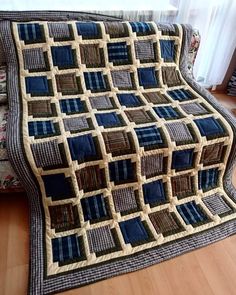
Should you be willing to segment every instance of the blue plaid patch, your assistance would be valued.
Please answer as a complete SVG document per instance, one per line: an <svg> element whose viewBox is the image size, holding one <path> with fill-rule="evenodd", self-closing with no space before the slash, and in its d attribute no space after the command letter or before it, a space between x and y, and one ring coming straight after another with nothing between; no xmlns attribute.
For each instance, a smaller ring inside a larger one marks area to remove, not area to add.
<svg viewBox="0 0 236 295"><path fill-rule="evenodd" d="M130 219L119 223L120 228L125 242L127 245L128 243L132 244L141 242L145 242L149 237L141 220L140 217L135 217L137 218Z"/></svg>
<svg viewBox="0 0 236 295"><path fill-rule="evenodd" d="M118 116L115 112L110 112L112 113L95 114L96 118L97 121L99 126L110 127L122 126L122 122L120 120Z"/></svg>
<svg viewBox="0 0 236 295"><path fill-rule="evenodd" d="M142 147L157 145L163 143L163 140L159 131L157 127L155 125L153 126L138 128L136 128L134 129L138 138L139 144Z"/></svg>
<svg viewBox="0 0 236 295"><path fill-rule="evenodd" d="M186 224L195 224L207 220L207 218L205 214L201 211L195 201L193 201L179 205L176 206L177 209L179 213L183 219Z"/></svg>
<svg viewBox="0 0 236 295"><path fill-rule="evenodd" d="M155 73L155 68L153 67L151 68L138 68L138 70L139 84L145 88L151 88L158 87L158 82Z"/></svg>
<svg viewBox="0 0 236 295"><path fill-rule="evenodd" d="M132 30L133 32L142 33L147 33L151 31L152 30L150 24L145 22L130 22L131 28L132 26Z"/></svg>
<svg viewBox="0 0 236 295"><path fill-rule="evenodd" d="M51 46L52 56L54 66L63 67L70 67L74 65L73 56L71 45L67 45L69 46Z"/></svg>
<svg viewBox="0 0 236 295"><path fill-rule="evenodd" d="M83 36L84 37L90 38L94 38L98 37L99 33L98 29L98 25L96 23L90 22L77 22L76 25L78 34Z"/></svg>
<svg viewBox="0 0 236 295"><path fill-rule="evenodd" d="M20 39L24 41L29 42L41 41L42 39L42 33L40 27L41 26L37 23L32 23L28 24L18 24L18 31Z"/></svg>
<svg viewBox="0 0 236 295"><path fill-rule="evenodd" d="M46 76L41 76L37 77L27 77L25 78L26 88L26 92L31 94L34 95L41 95L45 94L45 95L49 94L49 90L48 81Z"/></svg>
<svg viewBox="0 0 236 295"><path fill-rule="evenodd" d="M164 188L162 180L158 180L153 182L144 184L143 186L143 190L144 200L146 204L157 204L162 203L166 201L166 197L165 195Z"/></svg>
<svg viewBox="0 0 236 295"><path fill-rule="evenodd" d="M170 95L172 99L180 101L184 101L189 100L194 98L191 93L187 90L181 89L175 89L177 90L167 91L168 95Z"/></svg>
<svg viewBox="0 0 236 295"><path fill-rule="evenodd" d="M84 73L85 80L86 86L86 88L92 91L95 90L106 90L106 85L102 72L86 72L88 73Z"/></svg>
<svg viewBox="0 0 236 295"><path fill-rule="evenodd" d="M61 112L68 114L75 113L80 113L85 111L85 108L80 98L75 98L73 99L66 99L60 100L60 104Z"/></svg>
<svg viewBox="0 0 236 295"><path fill-rule="evenodd" d="M127 46L126 42L120 42L116 43L109 43L107 44L108 52L109 61L112 62L128 62L128 55Z"/></svg>
<svg viewBox="0 0 236 295"><path fill-rule="evenodd" d="M81 203L83 211L84 219L86 221L91 220L95 220L103 218L107 216L108 216L108 214L106 206L103 195L101 194L98 195L86 198L81 199Z"/></svg>
<svg viewBox="0 0 236 295"><path fill-rule="evenodd" d="M188 150L175 151L173 152L172 159L172 169L180 170L185 169L191 168L193 164L194 149L186 149Z"/></svg>
<svg viewBox="0 0 236 295"><path fill-rule="evenodd" d="M53 261L54 262L64 263L74 261L75 261L82 256L81 255L79 244L79 240L77 236L75 235L71 235L69 236L61 237L52 239L52 243Z"/></svg>
<svg viewBox="0 0 236 295"><path fill-rule="evenodd" d="M87 134L85 135L69 138L68 139L67 138L70 151L71 157L73 161L78 160L79 162L83 162L90 159L90 157L92 157L96 156L96 148L94 142L94 140L91 134Z"/></svg>
<svg viewBox="0 0 236 295"><path fill-rule="evenodd" d="M109 165L110 179L116 183L120 183L128 181L133 181L135 176L135 172L133 166L133 165L130 159L126 159L128 160L122 160L109 163Z"/></svg>
<svg viewBox="0 0 236 295"><path fill-rule="evenodd" d="M74 197L74 193L71 188L71 186L68 180L65 176L64 173L58 173L60 174L44 175L42 177L45 186L46 196L52 198L53 201L58 200L66 199Z"/></svg>
<svg viewBox="0 0 236 295"><path fill-rule="evenodd" d="M141 105L141 103L138 97L133 94L134 93L129 93L125 94L117 94L118 99L120 103L122 106L131 107L136 107Z"/></svg>
<svg viewBox="0 0 236 295"><path fill-rule="evenodd" d="M170 62L174 61L174 45L175 41L173 40L160 40L161 56L164 60L166 62Z"/></svg>
<svg viewBox="0 0 236 295"><path fill-rule="evenodd" d="M161 107L155 107L153 108L154 110L160 118L170 119L179 118L179 114L176 111L172 106L165 106Z"/></svg>
<svg viewBox="0 0 236 295"><path fill-rule="evenodd" d="M221 135L225 133L223 128L220 124L214 117L209 117L211 118L198 119L194 120L202 136L214 136Z"/></svg>
<svg viewBox="0 0 236 295"><path fill-rule="evenodd" d="M209 190L217 186L218 181L219 171L217 168L213 168L211 169L199 171L198 175L199 181L199 189L205 190L203 191Z"/></svg>
<svg viewBox="0 0 236 295"><path fill-rule="evenodd" d="M28 122L29 137L30 136L35 136L52 135L56 133L56 132L52 121L35 121L33 122Z"/></svg>

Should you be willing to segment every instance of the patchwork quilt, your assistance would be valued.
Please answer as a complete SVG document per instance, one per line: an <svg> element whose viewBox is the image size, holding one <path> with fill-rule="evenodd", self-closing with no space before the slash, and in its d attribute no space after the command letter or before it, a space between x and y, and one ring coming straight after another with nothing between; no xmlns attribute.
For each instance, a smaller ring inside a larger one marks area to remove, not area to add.
<svg viewBox="0 0 236 295"><path fill-rule="evenodd" d="M8 67L11 126L9 144L11 159L28 193L31 204L31 263L30 294L50 294L91 283L108 277L142 268L231 235L236 231L235 192L231 182L231 175L235 150L233 118L185 74L185 55L191 33L190 27L178 25L163 25L150 22L84 22L72 20L63 21L34 20L29 22L3 21L0 25L4 49L8 54Z"/></svg>

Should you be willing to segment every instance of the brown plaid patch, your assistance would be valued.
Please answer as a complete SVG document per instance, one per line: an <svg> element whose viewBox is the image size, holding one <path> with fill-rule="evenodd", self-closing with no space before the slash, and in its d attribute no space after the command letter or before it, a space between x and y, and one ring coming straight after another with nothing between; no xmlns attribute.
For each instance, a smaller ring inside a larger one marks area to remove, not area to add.
<svg viewBox="0 0 236 295"><path fill-rule="evenodd" d="M127 32L128 33L126 24L118 22L104 22L106 33L110 35L110 37L114 38L123 37L127 36Z"/></svg>
<svg viewBox="0 0 236 295"><path fill-rule="evenodd" d="M28 102L28 114L34 116L42 115L47 116L52 115L52 113L51 104L49 100L45 101L34 101Z"/></svg>
<svg viewBox="0 0 236 295"><path fill-rule="evenodd" d="M157 233L160 234L162 233L165 236L172 234L178 231L179 230L181 230L181 226L177 223L174 217L175 216L174 213L170 213L168 209L164 209L164 210L159 211L149 214L149 217Z"/></svg>
<svg viewBox="0 0 236 295"><path fill-rule="evenodd" d="M69 230L80 226L79 221L78 211L76 206L74 206L71 204L62 204L64 205L49 206L49 210L51 221L51 228L55 229L56 231L57 232Z"/></svg>
<svg viewBox="0 0 236 295"><path fill-rule="evenodd" d="M73 74L69 73L71 74L66 74L56 75L56 80L57 88L58 92L63 92L61 93L65 95L70 94L75 94L79 93L79 88L77 82L76 75L72 73Z"/></svg>
<svg viewBox="0 0 236 295"><path fill-rule="evenodd" d="M175 69L177 68L173 66L174 67L170 66L172 67L162 67L162 75L163 83L169 86L170 87L181 85L183 84L181 80L179 72Z"/></svg>
<svg viewBox="0 0 236 295"><path fill-rule="evenodd" d="M155 121L153 117L147 112L146 111L141 109L142 110L135 110L125 111L126 114L129 120L129 121L134 122L137 124L148 123Z"/></svg>
<svg viewBox="0 0 236 295"><path fill-rule="evenodd" d="M169 101L167 97L163 94L156 92L150 92L146 93L142 93L146 99L149 103L158 104L168 103Z"/></svg>
<svg viewBox="0 0 236 295"><path fill-rule="evenodd" d="M80 48L81 60L82 64L86 64L86 66L91 67L97 67L102 66L102 59L99 48L99 44L89 44L83 45L85 44L81 45L80 44Z"/></svg>
<svg viewBox="0 0 236 295"><path fill-rule="evenodd" d="M223 151L224 143L218 143L216 144L210 145L203 147L201 158L201 163L203 163L205 165L209 165L221 162L223 157Z"/></svg>
<svg viewBox="0 0 236 295"><path fill-rule="evenodd" d="M94 166L91 166L83 168L75 172L76 174L78 184L80 189L83 189L85 193L86 192L97 190L107 187L105 173L104 169L100 169L98 165Z"/></svg>
<svg viewBox="0 0 236 295"><path fill-rule="evenodd" d="M186 175L182 175L171 178L172 190L173 196L177 196L179 198L183 198L193 194L194 193L194 189L192 183L191 175L189 174L184 174Z"/></svg>
<svg viewBox="0 0 236 295"><path fill-rule="evenodd" d="M154 155L151 155L145 156L141 158L141 173L142 175L147 177L148 178L156 176L161 173L163 172L163 154L158 154Z"/></svg>
<svg viewBox="0 0 236 295"><path fill-rule="evenodd" d="M131 134L129 134L124 131L117 131L113 132L105 132L102 134L104 139L105 144L107 153L112 153L113 156L117 156L129 153L133 153L135 151L133 142Z"/></svg>

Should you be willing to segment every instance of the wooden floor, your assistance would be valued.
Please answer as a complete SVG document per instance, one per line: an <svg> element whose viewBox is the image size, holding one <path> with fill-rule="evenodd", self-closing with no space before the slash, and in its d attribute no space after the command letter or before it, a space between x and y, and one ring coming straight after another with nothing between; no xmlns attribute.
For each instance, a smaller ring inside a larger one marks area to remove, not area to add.
<svg viewBox="0 0 236 295"><path fill-rule="evenodd" d="M236 235L222 241L145 269L132 273L120 276L90 285L79 289L75 289L61 294L68 295L190 295L236 295ZM29 214L26 196L22 195L0 195L0 295L27 295L29 253ZM226 104L229 109L236 108L236 97L234 106ZM235 172L233 178L236 187L236 174ZM224 99L223 95L215 95L220 99ZM233 104L233 98L228 101Z"/></svg>

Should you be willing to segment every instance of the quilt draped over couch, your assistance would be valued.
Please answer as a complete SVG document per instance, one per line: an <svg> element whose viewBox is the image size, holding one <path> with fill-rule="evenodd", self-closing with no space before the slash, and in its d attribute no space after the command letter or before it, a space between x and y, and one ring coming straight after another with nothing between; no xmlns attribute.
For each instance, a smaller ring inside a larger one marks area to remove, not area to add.
<svg viewBox="0 0 236 295"><path fill-rule="evenodd" d="M0 23L0 34L7 57L8 75L8 93L10 101L10 116L8 144L10 158L28 194L31 206L31 269L29 290L31 294L50 294L91 283L102 279L142 268L205 245L233 234L236 230L236 196L231 181L231 177L235 155L235 123L231 115L218 104L212 96L198 86L186 73L186 56L191 35L191 28L183 25L164 25L151 22L125 22L94 21L86 22L68 17L47 18L43 17L28 20L21 19L13 21L5 20Z"/></svg>

